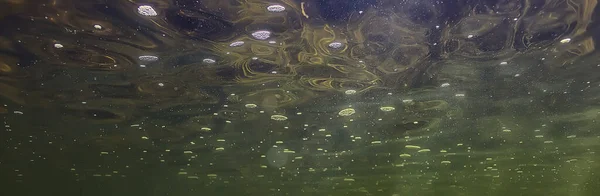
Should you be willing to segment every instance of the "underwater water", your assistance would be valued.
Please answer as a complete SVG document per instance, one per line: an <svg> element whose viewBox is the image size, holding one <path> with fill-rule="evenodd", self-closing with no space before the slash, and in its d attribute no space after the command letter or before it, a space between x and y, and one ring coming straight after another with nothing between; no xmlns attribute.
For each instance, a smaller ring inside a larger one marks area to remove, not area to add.
<svg viewBox="0 0 600 196"><path fill-rule="evenodd" d="M600 99L600 56L594 47L600 44L600 11L596 0L78 0L0 0L0 195L123 196L259 195L456 196L508 195L541 196L600 196Z"/></svg>

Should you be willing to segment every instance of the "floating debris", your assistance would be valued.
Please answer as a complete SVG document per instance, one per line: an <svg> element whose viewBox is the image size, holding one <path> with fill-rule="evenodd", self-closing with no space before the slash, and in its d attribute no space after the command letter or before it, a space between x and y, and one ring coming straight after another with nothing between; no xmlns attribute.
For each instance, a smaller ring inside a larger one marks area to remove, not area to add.
<svg viewBox="0 0 600 196"><path fill-rule="evenodd" d="M396 110L395 109L395 108L390 106L386 106L384 107L380 107L380 110L384 112L388 112Z"/></svg>
<svg viewBox="0 0 600 196"><path fill-rule="evenodd" d="M139 56L138 58L140 61L153 62L158 60L159 58L156 56L145 55L143 56Z"/></svg>
<svg viewBox="0 0 600 196"><path fill-rule="evenodd" d="M338 114L341 116L349 116L355 114L355 110L351 108L349 108L341 110Z"/></svg>
<svg viewBox="0 0 600 196"><path fill-rule="evenodd" d="M422 149L420 150L416 151L420 153L423 152L430 152L430 149Z"/></svg>
<svg viewBox="0 0 600 196"><path fill-rule="evenodd" d="M445 160L440 162L443 164L449 164L452 162L450 161Z"/></svg>
<svg viewBox="0 0 600 196"><path fill-rule="evenodd" d="M286 116L280 115L272 115L271 118L272 120L279 121L284 121L288 119Z"/></svg>
<svg viewBox="0 0 600 196"><path fill-rule="evenodd" d="M561 40L560 39L560 43L564 43L562 44L567 43L568 43L572 40L570 38L566 38Z"/></svg>
<svg viewBox="0 0 600 196"><path fill-rule="evenodd" d="M346 90L345 93L347 95L352 95L357 93L357 91L355 90L349 89L351 90Z"/></svg>
<svg viewBox="0 0 600 196"><path fill-rule="evenodd" d="M261 31L257 31L253 33L252 34L253 37L259 40L265 40L269 38L270 38L271 34L271 32L269 31L263 30L259 30Z"/></svg>
<svg viewBox="0 0 600 196"><path fill-rule="evenodd" d="M156 11L151 6L147 5L141 5L143 6L139 6L138 9L137 8L139 14L145 16L156 16L158 15Z"/></svg>
<svg viewBox="0 0 600 196"><path fill-rule="evenodd" d="M238 47L243 45L246 43L243 41L237 41L233 42L228 46L233 47Z"/></svg>
<svg viewBox="0 0 600 196"><path fill-rule="evenodd" d="M399 156L403 158L408 158L412 156L409 154L400 154Z"/></svg>
<svg viewBox="0 0 600 196"><path fill-rule="evenodd" d="M203 63L210 64L212 64L216 62L215 60L210 58L205 58L207 59L203 59Z"/></svg>
<svg viewBox="0 0 600 196"><path fill-rule="evenodd" d="M286 8L284 6L276 4L277 5L271 5L267 7L267 10L270 12L281 12L285 11Z"/></svg>
<svg viewBox="0 0 600 196"><path fill-rule="evenodd" d="M58 49L65 47L61 44L57 43L53 45L55 46L54 47Z"/></svg>
<svg viewBox="0 0 600 196"><path fill-rule="evenodd" d="M258 106L255 104L245 104L245 107L251 109L255 108Z"/></svg>
<svg viewBox="0 0 600 196"><path fill-rule="evenodd" d="M356 180L352 178L344 178L343 181L348 182L353 182Z"/></svg>
<svg viewBox="0 0 600 196"><path fill-rule="evenodd" d="M405 148L410 149L421 149L421 147L420 146L412 145L406 145Z"/></svg>
<svg viewBox="0 0 600 196"><path fill-rule="evenodd" d="M333 49L339 49L344 45L340 42L333 42L329 44L328 47L332 48Z"/></svg>
<svg viewBox="0 0 600 196"><path fill-rule="evenodd" d="M502 131L502 132L509 133L512 131L509 129L505 129L503 130Z"/></svg>

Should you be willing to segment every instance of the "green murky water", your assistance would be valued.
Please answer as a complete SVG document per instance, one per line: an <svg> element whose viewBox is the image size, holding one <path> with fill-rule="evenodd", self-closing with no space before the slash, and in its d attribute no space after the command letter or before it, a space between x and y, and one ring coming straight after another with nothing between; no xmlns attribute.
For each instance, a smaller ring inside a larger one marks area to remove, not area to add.
<svg viewBox="0 0 600 196"><path fill-rule="evenodd" d="M600 57L595 50L600 33L598 0L211 0L84 0L57 0L51 1L1 0L0 5L0 181L5 195L62 195L66 196L145 195L317 195L418 196L521 195L592 196L600 194L600 117Z"/></svg>

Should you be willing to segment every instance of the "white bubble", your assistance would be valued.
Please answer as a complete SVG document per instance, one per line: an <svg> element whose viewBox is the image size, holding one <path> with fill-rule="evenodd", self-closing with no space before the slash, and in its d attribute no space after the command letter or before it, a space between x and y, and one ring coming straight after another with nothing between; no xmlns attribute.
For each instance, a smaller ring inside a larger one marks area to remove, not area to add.
<svg viewBox="0 0 600 196"><path fill-rule="evenodd" d="M60 48L58 49L65 47L61 44L57 44L59 43L55 44L54 45L55 48Z"/></svg>
<svg viewBox="0 0 600 196"><path fill-rule="evenodd" d="M286 116L280 115L272 115L271 118L272 120L279 121L284 121L288 119Z"/></svg>
<svg viewBox="0 0 600 196"><path fill-rule="evenodd" d="M572 40L570 38L567 38L563 39L559 42L562 43L565 44L563 43L568 43Z"/></svg>
<svg viewBox="0 0 600 196"><path fill-rule="evenodd" d="M340 42L333 42L328 45L328 46L333 49L338 49L342 47L344 45Z"/></svg>
<svg viewBox="0 0 600 196"><path fill-rule="evenodd" d="M355 114L355 110L351 108L349 108L341 110L338 114L341 116L349 116Z"/></svg>
<svg viewBox="0 0 600 196"><path fill-rule="evenodd" d="M228 46L233 47L238 47L243 45L246 43L243 41L237 41L233 42Z"/></svg>
<svg viewBox="0 0 600 196"><path fill-rule="evenodd" d="M207 59L203 59L203 62L208 64L212 64L216 62L214 59L206 58Z"/></svg>
<svg viewBox="0 0 600 196"><path fill-rule="evenodd" d="M137 58L141 61L145 61L150 62L157 61L159 58L157 56L143 55L145 56L140 56Z"/></svg>
<svg viewBox="0 0 600 196"><path fill-rule="evenodd" d="M102 26L97 24L93 26L95 27L94 28L99 30L102 29Z"/></svg>
<svg viewBox="0 0 600 196"><path fill-rule="evenodd" d="M138 13L145 16L156 16L158 15L156 11L153 8L153 7L147 5L143 5L138 7Z"/></svg>
<svg viewBox="0 0 600 196"><path fill-rule="evenodd" d="M253 37L260 40L264 40L270 38L271 34L271 32L269 31L263 30L259 30L261 31L257 31L253 33L252 34Z"/></svg>
<svg viewBox="0 0 600 196"><path fill-rule="evenodd" d="M354 94L358 91L354 90L350 89L351 90L347 90L346 89L345 94L350 95Z"/></svg>
<svg viewBox="0 0 600 196"><path fill-rule="evenodd" d="M284 6L280 5L271 5L267 7L267 10L271 12L281 12L285 11L286 8Z"/></svg>

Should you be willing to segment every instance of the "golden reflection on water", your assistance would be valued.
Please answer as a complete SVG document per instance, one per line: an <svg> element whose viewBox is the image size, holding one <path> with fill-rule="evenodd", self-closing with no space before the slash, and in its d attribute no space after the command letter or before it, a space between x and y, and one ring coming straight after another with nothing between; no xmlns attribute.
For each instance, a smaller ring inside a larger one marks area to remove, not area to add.
<svg viewBox="0 0 600 196"><path fill-rule="evenodd" d="M412 1L378 0L357 10L347 9L340 18L332 18L318 8L326 5L317 0L297 1L293 0L171 1L77 1L73 0L37 2L11 0L2 2L15 9L1 8L0 19L4 32L0 34L0 114L18 114L22 108L30 108L53 119L69 122L68 127L101 126L100 131L86 129L89 133L62 133L80 139L74 143L103 150L102 156L109 157L113 151L132 146L162 152L176 151L181 154L238 150L241 155L267 153L254 143L279 139L307 141L304 149L298 144L276 143L275 153L328 156L331 152L352 154L360 146L353 142L364 141L386 151L377 144L419 141L447 133L430 131L445 129L447 120L477 118L478 112L491 113L513 109L510 105L488 102L482 98L506 97L512 88L493 83L484 73L491 70L505 81L534 86L533 94L557 87L545 86L545 82L575 77L588 71L576 63L599 60L594 56L598 30L595 26L597 0L586 0L462 1L451 2L456 7L440 5L439 1ZM584 114L570 113L565 116L553 113L572 102L556 90L551 93L539 95L541 109L554 115L551 120L562 122L593 119L595 110L591 109ZM250 179L265 174L254 168L260 161L243 159L242 156L212 155L227 161L214 171L232 172ZM287 167L305 169L311 172L333 168L340 162L315 160L297 155ZM395 164L375 158L357 157L356 162L378 166L401 167L426 164L405 162ZM162 155L147 159L178 165L195 159L176 156L171 160ZM483 120L470 126L509 126L505 118ZM495 137L517 143L520 137L484 133L486 141L496 141ZM236 149L236 145L225 142L225 137L242 138L238 142L252 150ZM431 151L423 149L399 156L408 159ZM150 6L156 13L156 17L140 11L140 6ZM438 163L447 164L461 162L441 155ZM481 94L482 99L465 104L470 94ZM502 103L523 104L527 101L512 99ZM198 160L197 165L212 165L211 160ZM598 78L588 74L585 78L588 82ZM355 178L342 178L342 182L355 182ZM487 107L490 111L480 112L477 106ZM598 98L590 98L581 103L591 103ZM355 172L365 174L362 168L353 168ZM351 129L348 133L339 131L340 127ZM72 153L78 147L64 147ZM435 147L436 153L449 150ZM299 147L294 152L285 145ZM254 138L242 136L250 131ZM506 127L504 133L516 133ZM60 168L69 164L58 162ZM238 162L249 163L238 167ZM409 100L411 96L421 100Z"/></svg>

